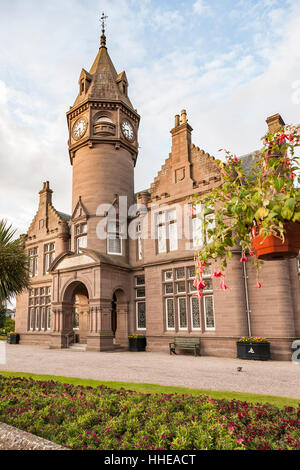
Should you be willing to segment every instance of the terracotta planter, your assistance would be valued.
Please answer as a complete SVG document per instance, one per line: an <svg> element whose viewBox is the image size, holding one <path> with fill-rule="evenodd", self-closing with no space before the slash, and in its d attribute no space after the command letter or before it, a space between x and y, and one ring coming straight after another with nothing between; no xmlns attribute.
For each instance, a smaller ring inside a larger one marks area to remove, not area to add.
<svg viewBox="0 0 300 470"><path fill-rule="evenodd" d="M259 233L260 227L256 226L252 228L252 246L257 258L263 260L280 260L298 257L300 246L300 223L288 222L284 224L286 232L284 244L279 237L273 236L269 236L264 239Z"/></svg>

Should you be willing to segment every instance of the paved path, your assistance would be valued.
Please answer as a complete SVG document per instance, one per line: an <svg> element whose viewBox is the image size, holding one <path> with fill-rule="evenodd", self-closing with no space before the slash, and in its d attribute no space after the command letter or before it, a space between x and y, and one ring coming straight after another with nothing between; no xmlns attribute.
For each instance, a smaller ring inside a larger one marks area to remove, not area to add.
<svg viewBox="0 0 300 470"><path fill-rule="evenodd" d="M0 364L0 370L27 372L40 374L55 375L110 381L117 381L147 383L178 386L211 390L222 390L283 396L300 399L300 363L272 361L250 361L225 358L203 357L196 357L189 355L170 356L166 353L147 353L119 352L109 353L87 352L79 352L68 350L51 350L45 347L38 346L6 345L6 364ZM236 371L239 366L243 368L242 372Z"/></svg>

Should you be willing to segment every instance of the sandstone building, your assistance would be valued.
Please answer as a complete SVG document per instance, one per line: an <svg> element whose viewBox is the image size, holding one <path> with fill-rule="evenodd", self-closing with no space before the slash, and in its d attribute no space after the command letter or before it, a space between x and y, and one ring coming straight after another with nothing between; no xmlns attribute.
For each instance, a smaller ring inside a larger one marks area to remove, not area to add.
<svg viewBox="0 0 300 470"><path fill-rule="evenodd" d="M45 344L53 348L69 347L74 340L86 345L87 350L104 351L128 347L128 335L134 333L147 335L147 351L168 350L168 344L177 336L201 337L201 355L236 357L235 341L241 336L250 334L268 337L271 341L272 359L290 359L291 342L300 336L300 300L297 260L267 262L262 271L263 289L255 289L255 271L239 262L240 252L234 252L227 274L227 282L232 289L225 293L220 290L218 281L210 278L209 267L207 271L207 287L202 300L195 298L193 286L195 247L199 241L199 218L186 213L190 198L219 184L220 176L213 157L192 144L192 130L185 111L175 117L171 153L148 190L134 194L134 169L138 155L138 133L140 118L129 99L126 72L117 73L107 51L104 33L99 51L90 71L82 70L79 81L79 92L74 104L67 113L69 133L69 154L73 172L72 209L70 216L60 212L53 206L50 182L45 182L39 194L39 207L26 235L26 245L30 258L31 288L17 297L16 330L21 334L21 344ZM267 119L268 127L273 130L283 122L278 114ZM252 158L251 154L243 158L246 165ZM106 237L98 235L103 227ZM129 226L134 236L128 237ZM188 218L188 227L182 227Z"/></svg>

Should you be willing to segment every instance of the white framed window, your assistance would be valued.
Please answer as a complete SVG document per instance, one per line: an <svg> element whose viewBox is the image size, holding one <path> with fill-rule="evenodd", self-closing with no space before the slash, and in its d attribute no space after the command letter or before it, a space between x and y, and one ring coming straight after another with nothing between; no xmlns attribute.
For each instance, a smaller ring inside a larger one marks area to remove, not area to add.
<svg viewBox="0 0 300 470"><path fill-rule="evenodd" d="M35 308L35 330L39 330L39 308Z"/></svg>
<svg viewBox="0 0 300 470"><path fill-rule="evenodd" d="M175 330L175 318L174 303L174 299L172 298L168 298L165 300L166 310L166 324L167 330Z"/></svg>
<svg viewBox="0 0 300 470"><path fill-rule="evenodd" d="M42 307L41 310L41 330L45 330L46 329L45 320L45 307Z"/></svg>
<svg viewBox="0 0 300 470"><path fill-rule="evenodd" d="M157 243L157 249L158 253L164 253L178 250L178 241L177 218L177 213L176 209L171 209L160 213L156 215L156 219Z"/></svg>
<svg viewBox="0 0 300 470"><path fill-rule="evenodd" d="M165 287L165 295L170 295L174 293L173 283L166 283L164 287Z"/></svg>
<svg viewBox="0 0 300 470"><path fill-rule="evenodd" d="M46 320L47 330L50 330L51 328L51 307L47 307L46 310L46 315L47 319Z"/></svg>
<svg viewBox="0 0 300 470"><path fill-rule="evenodd" d="M136 231L137 235L137 258L138 260L142 260L143 256L142 236L142 230L141 223L140 223L138 224L137 225Z"/></svg>
<svg viewBox="0 0 300 470"><path fill-rule="evenodd" d="M108 254L117 255L122 255L122 240L119 238L114 237L110 235L108 235L108 246L107 251L108 249Z"/></svg>
<svg viewBox="0 0 300 470"><path fill-rule="evenodd" d="M208 330L215 330L215 321L214 302L213 295L205 295L203 298L204 317L205 321L205 329Z"/></svg>
<svg viewBox="0 0 300 470"><path fill-rule="evenodd" d="M117 255L122 255L122 240L120 236L120 234L122 231L122 225L115 221L108 221L107 228L107 252L108 254Z"/></svg>
<svg viewBox="0 0 300 470"><path fill-rule="evenodd" d="M83 223L75 226L75 249L77 254L81 254L81 248L87 248L87 223Z"/></svg>
<svg viewBox="0 0 300 470"><path fill-rule="evenodd" d="M200 303L199 299L194 296L190 296L190 304L191 320L191 324L192 330L197 330L197 331L201 330L201 316Z"/></svg>
<svg viewBox="0 0 300 470"><path fill-rule="evenodd" d="M171 270L169 271L165 271L164 274L164 279L165 281L169 281L173 280L173 271Z"/></svg>
<svg viewBox="0 0 300 470"><path fill-rule="evenodd" d="M38 247L36 247L29 250L29 275L30 277L34 277L38 276Z"/></svg>
<svg viewBox="0 0 300 470"><path fill-rule="evenodd" d="M157 227L158 243L158 253L166 253L167 251L166 231L166 227L165 225L161 225Z"/></svg>
<svg viewBox="0 0 300 470"><path fill-rule="evenodd" d="M136 276L135 280L135 284L136 286L140 286L145 285L145 276L143 275L139 275L137 276Z"/></svg>
<svg viewBox="0 0 300 470"><path fill-rule="evenodd" d="M178 300L178 320L179 330L186 330L188 329L187 316L187 308L186 297L179 297Z"/></svg>
<svg viewBox="0 0 300 470"><path fill-rule="evenodd" d="M44 246L44 274L48 274L49 272L50 265L51 265L55 258L55 243L50 243L45 245Z"/></svg>
<svg viewBox="0 0 300 470"><path fill-rule="evenodd" d="M192 219L192 249L196 249L195 250L199 249L203 246L204 242L203 223L201 217L201 213L202 215L203 208L202 204L197 204L196 203L195 212Z"/></svg>
<svg viewBox="0 0 300 470"><path fill-rule="evenodd" d="M30 308L29 313L29 326L30 330L34 330L34 308Z"/></svg>
<svg viewBox="0 0 300 470"><path fill-rule="evenodd" d="M145 287L140 287L136 289L136 298L145 298Z"/></svg>
<svg viewBox="0 0 300 470"><path fill-rule="evenodd" d="M144 301L139 301L137 302L136 303L136 320L137 330L146 330L146 302Z"/></svg>
<svg viewBox="0 0 300 470"><path fill-rule="evenodd" d="M186 288L185 281L181 281L181 282L176 283L176 290L177 294L184 293L186 292Z"/></svg>
<svg viewBox="0 0 300 470"><path fill-rule="evenodd" d="M179 268L177 268L175 272L176 276L176 280L180 280L185 279L185 268L183 267Z"/></svg>
<svg viewBox="0 0 300 470"><path fill-rule="evenodd" d="M170 251L174 251L178 250L178 239L177 222L172 222L174 223L170 223L169 228L169 247Z"/></svg>

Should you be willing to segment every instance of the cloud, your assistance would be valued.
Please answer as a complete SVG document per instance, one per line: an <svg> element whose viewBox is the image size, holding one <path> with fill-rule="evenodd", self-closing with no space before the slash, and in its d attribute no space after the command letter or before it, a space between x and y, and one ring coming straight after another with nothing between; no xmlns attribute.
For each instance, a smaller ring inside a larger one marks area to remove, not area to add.
<svg viewBox="0 0 300 470"><path fill-rule="evenodd" d="M196 0L196 1L193 5L193 9L197 14L201 15L207 12L208 10L208 6L207 6L205 1L203 0Z"/></svg>
<svg viewBox="0 0 300 470"><path fill-rule="evenodd" d="M148 188L171 150L170 130L173 126L174 115L186 108L190 123L194 129L193 142L215 155L219 147L226 147L237 153L245 153L260 146L259 138L265 131L265 117L280 111L287 122L299 122L299 105L291 98L297 91L291 87L300 77L299 44L299 15L296 2L257 1L241 0L228 7L217 0L209 2L187 0L188 7L180 12L177 2L163 1L158 4L152 0L102 0L100 9L108 13L107 40L109 53L118 71L125 69L129 80L129 95L142 117L139 140L141 147L136 170L136 191ZM1 3L0 10L0 216L8 218L23 232L27 229L37 209L39 192L43 181L49 180L54 190L54 203L58 210L71 213L71 187L72 169L69 162L67 143L68 135L65 114L74 101L78 91L78 79L82 67L89 69L97 53L100 33L98 18L99 4L98 0L52 0L41 5L40 0L12 0ZM205 22L199 27L199 15L206 14ZM216 15L207 14L213 9Z"/></svg>

